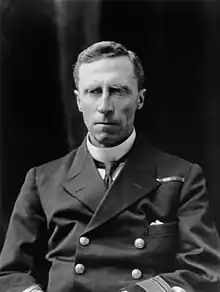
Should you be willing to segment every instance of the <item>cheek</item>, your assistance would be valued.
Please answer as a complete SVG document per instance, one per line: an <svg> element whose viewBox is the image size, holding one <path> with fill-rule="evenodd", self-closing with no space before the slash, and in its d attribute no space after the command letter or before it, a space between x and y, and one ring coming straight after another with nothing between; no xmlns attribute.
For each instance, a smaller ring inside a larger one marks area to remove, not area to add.
<svg viewBox="0 0 220 292"><path fill-rule="evenodd" d="M126 123L133 122L136 110L136 106L133 104L130 104L123 106L120 111L121 115L121 116Z"/></svg>
<svg viewBox="0 0 220 292"><path fill-rule="evenodd" d="M82 102L81 105L82 110L83 114L88 116L92 115L92 112L93 114L95 108L95 104L90 102Z"/></svg>
<svg viewBox="0 0 220 292"><path fill-rule="evenodd" d="M92 121L93 110L91 106L90 106L84 105L86 106L82 106L82 112L84 121L86 125L88 125L92 122L91 119Z"/></svg>

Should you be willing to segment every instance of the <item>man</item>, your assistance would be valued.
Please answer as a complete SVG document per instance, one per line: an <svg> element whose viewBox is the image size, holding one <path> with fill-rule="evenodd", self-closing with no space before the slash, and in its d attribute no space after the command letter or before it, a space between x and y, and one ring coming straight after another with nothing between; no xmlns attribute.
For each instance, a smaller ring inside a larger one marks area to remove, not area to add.
<svg viewBox="0 0 220 292"><path fill-rule="evenodd" d="M169 155L149 145L141 135L135 131L134 122L136 111L143 107L145 90L143 86L144 73L140 61L136 55L121 45L114 42L101 42L93 45L81 53L74 68L74 76L76 87L75 93L79 110L82 112L85 124L88 129L88 134L80 146L65 157L30 170L16 202L11 218L0 260L0 292L35 292L39 291L56 292L112 292L117 291L140 292L166 292L171 291L180 292L220 292L220 247L218 235L211 219L204 177L200 167L177 157Z"/></svg>

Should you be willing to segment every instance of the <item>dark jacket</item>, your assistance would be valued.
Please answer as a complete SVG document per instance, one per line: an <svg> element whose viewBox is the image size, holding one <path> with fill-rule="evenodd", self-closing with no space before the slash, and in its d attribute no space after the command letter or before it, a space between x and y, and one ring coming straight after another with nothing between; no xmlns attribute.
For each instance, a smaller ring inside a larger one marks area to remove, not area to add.
<svg viewBox="0 0 220 292"><path fill-rule="evenodd" d="M124 288L128 291L140 291L145 288L148 292L167 291L173 286L183 287L187 292L220 292L220 245L217 233L210 216L205 180L200 167L177 157L169 155L151 146L138 136L124 167L112 186L107 190L86 147L85 140L81 146L65 157L30 170L16 202L12 215L0 260L0 292L13 291L19 292L36 283L40 284L45 291L52 292L113 292Z"/></svg>

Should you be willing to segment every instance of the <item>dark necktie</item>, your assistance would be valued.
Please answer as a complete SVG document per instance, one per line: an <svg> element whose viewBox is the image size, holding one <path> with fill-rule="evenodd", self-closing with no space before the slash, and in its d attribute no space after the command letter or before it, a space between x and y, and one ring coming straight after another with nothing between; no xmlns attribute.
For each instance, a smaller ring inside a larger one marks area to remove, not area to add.
<svg viewBox="0 0 220 292"><path fill-rule="evenodd" d="M99 168L105 169L105 174L104 181L107 187L111 187L110 186L113 181L113 180L112 176L114 172L120 163L122 161L114 161L104 164L103 162L97 161L95 159L95 163L98 169Z"/></svg>
<svg viewBox="0 0 220 292"><path fill-rule="evenodd" d="M112 176L115 170L116 170L120 163L125 162L125 161L127 157L128 153L127 154L120 158L119 160L106 163L106 164L102 162L95 160L94 159L97 168L105 169L105 174L104 181L107 187L109 187L113 181L113 180Z"/></svg>
<svg viewBox="0 0 220 292"><path fill-rule="evenodd" d="M113 181L113 177L112 176L118 165L118 162L110 162L107 164L105 164L105 174L104 181L107 187L109 188Z"/></svg>

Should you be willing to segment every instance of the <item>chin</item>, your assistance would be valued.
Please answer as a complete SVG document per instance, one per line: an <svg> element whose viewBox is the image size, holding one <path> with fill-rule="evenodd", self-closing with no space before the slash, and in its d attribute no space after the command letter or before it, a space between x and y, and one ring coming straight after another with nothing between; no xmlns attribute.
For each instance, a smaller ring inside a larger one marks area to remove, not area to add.
<svg viewBox="0 0 220 292"><path fill-rule="evenodd" d="M119 135L115 134L116 135L112 135L108 133L103 132L105 133L102 133L94 135L92 141L91 141L95 146L100 147L112 147L118 144L120 144L120 139Z"/></svg>
<svg viewBox="0 0 220 292"><path fill-rule="evenodd" d="M123 138L118 135L114 135L116 136L110 136L100 139L100 142L99 143L103 145L105 147L112 147L120 144L123 140Z"/></svg>

